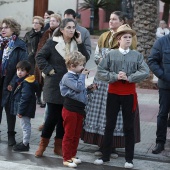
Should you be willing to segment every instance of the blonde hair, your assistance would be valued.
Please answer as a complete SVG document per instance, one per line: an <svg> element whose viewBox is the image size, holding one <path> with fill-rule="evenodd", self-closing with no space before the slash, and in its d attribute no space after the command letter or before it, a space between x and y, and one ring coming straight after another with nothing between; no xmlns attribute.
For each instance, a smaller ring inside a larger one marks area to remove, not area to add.
<svg viewBox="0 0 170 170"><path fill-rule="evenodd" d="M61 23L61 16L58 14L52 14L51 13L50 18L53 17Z"/></svg>
<svg viewBox="0 0 170 170"><path fill-rule="evenodd" d="M65 61L65 63L67 68L70 68L72 64L74 67L78 66L82 61L85 65L86 61L86 59L84 55L81 54L81 52L75 51L70 53L66 56Z"/></svg>
<svg viewBox="0 0 170 170"><path fill-rule="evenodd" d="M39 24L42 25L42 29L44 26L44 19L40 16L34 16L33 19L34 22L34 19L38 19L39 20Z"/></svg>

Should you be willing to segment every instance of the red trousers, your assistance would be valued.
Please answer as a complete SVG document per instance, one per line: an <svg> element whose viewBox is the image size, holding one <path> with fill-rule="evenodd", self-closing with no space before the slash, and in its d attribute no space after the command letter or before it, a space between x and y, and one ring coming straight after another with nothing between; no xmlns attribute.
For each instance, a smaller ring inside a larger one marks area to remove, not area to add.
<svg viewBox="0 0 170 170"><path fill-rule="evenodd" d="M63 122L64 132L64 136L62 142L62 147L63 157L64 161L70 160L72 158L76 156L78 144L79 144L79 140L82 129L83 117L84 116L76 112L72 112L63 107L62 112Z"/></svg>

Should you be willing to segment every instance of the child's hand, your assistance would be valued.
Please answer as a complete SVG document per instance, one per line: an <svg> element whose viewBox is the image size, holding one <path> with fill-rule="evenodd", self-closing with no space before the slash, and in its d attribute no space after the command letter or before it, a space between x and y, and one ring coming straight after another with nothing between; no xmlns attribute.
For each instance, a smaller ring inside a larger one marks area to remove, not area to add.
<svg viewBox="0 0 170 170"><path fill-rule="evenodd" d="M93 91L98 89L98 85L96 84L92 84L86 88L90 89L89 90Z"/></svg>
<svg viewBox="0 0 170 170"><path fill-rule="evenodd" d="M22 115L18 114L17 113L18 118L22 118Z"/></svg>
<svg viewBox="0 0 170 170"><path fill-rule="evenodd" d="M88 75L87 74L91 71L86 70L88 69L83 69L82 74Z"/></svg>
<svg viewBox="0 0 170 170"><path fill-rule="evenodd" d="M118 80L126 80L127 78L126 73L122 71L119 71L118 76Z"/></svg>
<svg viewBox="0 0 170 170"><path fill-rule="evenodd" d="M11 85L8 85L7 87L8 91L12 91L12 89L13 89Z"/></svg>

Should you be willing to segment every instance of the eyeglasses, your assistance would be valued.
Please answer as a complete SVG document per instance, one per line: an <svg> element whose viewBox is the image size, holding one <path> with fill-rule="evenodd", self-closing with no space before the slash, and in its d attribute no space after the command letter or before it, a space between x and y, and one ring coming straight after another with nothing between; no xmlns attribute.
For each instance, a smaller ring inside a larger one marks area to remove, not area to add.
<svg viewBox="0 0 170 170"><path fill-rule="evenodd" d="M35 22L31 23L37 25L41 23Z"/></svg>
<svg viewBox="0 0 170 170"><path fill-rule="evenodd" d="M2 31L4 29L5 30L11 27L6 26L4 27L0 27L0 31Z"/></svg>

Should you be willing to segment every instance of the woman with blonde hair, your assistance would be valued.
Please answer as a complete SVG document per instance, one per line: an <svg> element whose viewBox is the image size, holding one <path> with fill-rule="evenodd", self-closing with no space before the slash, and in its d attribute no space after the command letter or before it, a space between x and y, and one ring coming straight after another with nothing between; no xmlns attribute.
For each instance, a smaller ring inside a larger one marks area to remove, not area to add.
<svg viewBox="0 0 170 170"><path fill-rule="evenodd" d="M32 22L33 27L32 27L31 31L27 32L24 37L24 41L25 41L27 45L28 57L29 55L28 60L31 64L31 69L30 74L34 74L35 68L35 57L37 50L38 44L43 34L44 20L42 17L38 16L34 16ZM36 92L37 100L37 104L41 104L41 99L39 94L37 93Z"/></svg>

